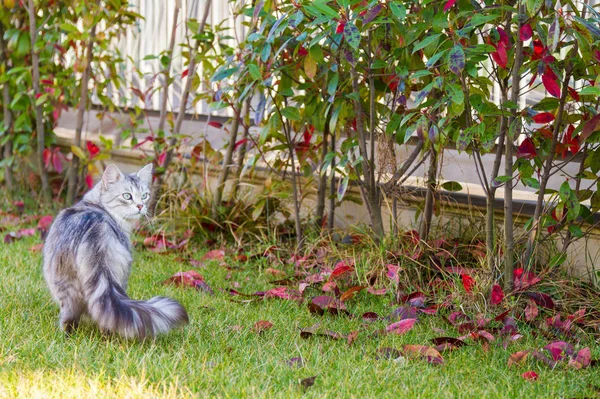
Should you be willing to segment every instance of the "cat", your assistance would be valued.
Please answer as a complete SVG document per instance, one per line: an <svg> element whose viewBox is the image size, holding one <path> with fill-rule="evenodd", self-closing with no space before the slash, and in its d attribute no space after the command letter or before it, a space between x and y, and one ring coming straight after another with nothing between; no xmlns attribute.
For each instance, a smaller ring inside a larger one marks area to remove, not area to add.
<svg viewBox="0 0 600 399"><path fill-rule="evenodd" d="M184 307L174 300L158 296L147 301L139 301L128 298L126 291L132 260L130 233L140 218L146 216L152 180L152 164L148 164L137 173L129 175L124 174L114 165L108 165L99 182L75 205L60 212L50 228L45 243L43 253L43 270L45 279L53 298L60 306L60 326L68 335L76 329L82 316L87 313L103 332L116 333L127 339L134 338L140 339L169 331L174 327L188 323L188 315Z"/></svg>

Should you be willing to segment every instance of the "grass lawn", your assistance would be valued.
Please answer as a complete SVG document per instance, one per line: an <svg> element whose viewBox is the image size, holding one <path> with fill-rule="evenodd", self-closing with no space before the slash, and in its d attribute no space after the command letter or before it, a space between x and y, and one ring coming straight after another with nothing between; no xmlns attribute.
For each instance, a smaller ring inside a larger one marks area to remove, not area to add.
<svg viewBox="0 0 600 399"><path fill-rule="evenodd" d="M499 342L492 342L487 352L478 343L443 354L445 363L437 366L418 359L399 361L375 359L377 349L384 347L400 348L406 344L431 345L429 340L441 334L431 329L436 326L446 329L446 335L459 336L455 330L432 316L423 316L412 330L403 335L384 334L374 338L370 334L390 323L381 321L368 325L351 347L345 340L334 340L323 337L300 338L300 329L320 322L322 328L347 334L362 327L362 319L328 315L320 316L310 313L306 306L288 300L272 299L250 303L236 303L224 289L230 288L235 280L240 283L239 291L247 293L273 288L268 282L274 278L263 271L267 266L264 260L246 263L240 271L229 271L214 260L199 270L215 292L214 296L188 288L165 286L161 282L177 271L192 269L191 265L178 262L175 255L159 255L145 251L136 252L129 293L135 299L147 299L156 295L172 296L182 302L189 312L191 322L187 327L147 342L130 342L114 337L103 337L92 324L86 323L71 337L66 338L57 326L58 307L51 301L41 274L41 254L28 249L39 241L39 237L28 237L0 247L0 390L0 398L87 398L266 397L315 397L502 398L598 397L600 387L600 368L574 370L561 363L555 370L529 359L524 365L508 368L507 363L510 354L520 350L540 348L549 341L527 335L504 350ZM391 296L373 296L364 291L348 303L349 311L358 315L369 310L386 316L392 309ZM259 335L250 328L259 320L269 320L274 327ZM540 375L537 381L526 381L521 375L531 369ZM317 375L313 386L304 389L298 381ZM303 358L303 367L293 367L287 363L293 357ZM593 346L592 359L600 356L598 346Z"/></svg>

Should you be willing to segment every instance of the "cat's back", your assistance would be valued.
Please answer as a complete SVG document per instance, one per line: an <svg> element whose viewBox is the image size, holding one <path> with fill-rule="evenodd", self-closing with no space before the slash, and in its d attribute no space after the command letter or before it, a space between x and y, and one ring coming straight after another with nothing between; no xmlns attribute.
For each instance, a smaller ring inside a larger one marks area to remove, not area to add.
<svg viewBox="0 0 600 399"><path fill-rule="evenodd" d="M44 255L47 256L58 251L76 251L79 246L83 243L93 246L99 245L103 240L112 239L116 239L128 248L129 240L118 225L116 221L104 210L99 206L82 201L74 206L62 210L57 216L48 233L44 247Z"/></svg>

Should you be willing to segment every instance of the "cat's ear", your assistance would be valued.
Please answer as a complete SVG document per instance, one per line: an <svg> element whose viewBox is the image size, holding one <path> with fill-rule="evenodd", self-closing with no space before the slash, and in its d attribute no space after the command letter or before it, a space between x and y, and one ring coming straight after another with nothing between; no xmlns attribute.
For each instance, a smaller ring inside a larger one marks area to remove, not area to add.
<svg viewBox="0 0 600 399"><path fill-rule="evenodd" d="M151 163L149 164L148 164L137 173L137 176L140 180L148 185L151 185L152 181L153 168L153 164Z"/></svg>
<svg viewBox="0 0 600 399"><path fill-rule="evenodd" d="M106 188L109 184L113 184L118 182L125 177L123 175L116 165L112 164L110 164L105 170L102 176L102 183L104 188Z"/></svg>

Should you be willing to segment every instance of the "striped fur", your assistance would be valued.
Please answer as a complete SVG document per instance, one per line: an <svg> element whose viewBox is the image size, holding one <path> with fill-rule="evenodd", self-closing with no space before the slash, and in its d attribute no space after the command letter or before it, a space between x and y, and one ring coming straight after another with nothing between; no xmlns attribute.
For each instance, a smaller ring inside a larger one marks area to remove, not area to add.
<svg viewBox="0 0 600 399"><path fill-rule="evenodd" d="M152 173L152 165L148 165L136 174L123 175L116 166L110 165L105 171L100 182L84 196L81 202L60 212L50 229L44 247L44 276L53 297L60 307L60 325L68 334L77 326L82 315L87 314L103 331L117 333L126 338L142 338L166 332L175 327L189 322L186 310L176 301L168 298L156 297L146 301L138 301L129 298L126 293L128 279L131 269L132 258L130 240L130 232L140 218L146 216Z"/></svg>

